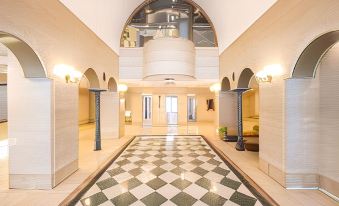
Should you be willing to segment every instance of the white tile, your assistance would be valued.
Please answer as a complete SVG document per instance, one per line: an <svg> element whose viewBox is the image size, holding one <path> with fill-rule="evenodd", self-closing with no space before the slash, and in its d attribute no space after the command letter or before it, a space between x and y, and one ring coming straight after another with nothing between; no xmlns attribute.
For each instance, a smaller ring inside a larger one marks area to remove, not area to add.
<svg viewBox="0 0 339 206"><path fill-rule="evenodd" d="M100 206L114 206L114 204L110 201L109 200L99 205Z"/></svg>
<svg viewBox="0 0 339 206"><path fill-rule="evenodd" d="M170 163L167 163L165 164L161 166L159 166L165 170L169 171L175 168L176 168L176 166Z"/></svg>
<svg viewBox="0 0 339 206"><path fill-rule="evenodd" d="M147 172L149 172L155 168L157 167L157 166L151 163L147 163L147 164L141 166L141 170L142 169Z"/></svg>
<svg viewBox="0 0 339 206"><path fill-rule="evenodd" d="M175 187L170 184L168 184L164 186L157 190L157 192L163 196L168 199L170 199L176 195L181 192L178 188Z"/></svg>
<svg viewBox="0 0 339 206"><path fill-rule="evenodd" d="M185 179L191 181L191 182L195 182L201 178L201 176L195 173L191 172L185 172Z"/></svg>
<svg viewBox="0 0 339 206"><path fill-rule="evenodd" d="M115 176L112 177L119 183L121 183L132 178L133 178L133 176L127 172L124 172Z"/></svg>
<svg viewBox="0 0 339 206"><path fill-rule="evenodd" d="M239 205L229 200L227 200L224 205L225 206L239 206Z"/></svg>
<svg viewBox="0 0 339 206"><path fill-rule="evenodd" d="M191 184L191 185L184 189L183 191L188 194L197 199L199 199L205 195L205 194L209 191L195 184Z"/></svg>
<svg viewBox="0 0 339 206"><path fill-rule="evenodd" d="M126 192L127 192L128 189L123 187L120 185L115 185L115 186L108 188L104 190L102 190L102 191L108 199L111 199L117 196Z"/></svg>
<svg viewBox="0 0 339 206"><path fill-rule="evenodd" d="M88 197L101 191L99 187L95 184L85 193L86 194L82 197L86 198L84 197Z"/></svg>
<svg viewBox="0 0 339 206"><path fill-rule="evenodd" d="M213 182L219 182L225 177L221 175L214 172L210 172L212 171L208 172L205 176L204 174L204 177L212 181Z"/></svg>
<svg viewBox="0 0 339 206"><path fill-rule="evenodd" d="M158 177L168 183L170 183L179 178L180 176L177 175L171 172L168 172L164 173Z"/></svg>
<svg viewBox="0 0 339 206"><path fill-rule="evenodd" d="M186 164L180 165L180 167L188 171L190 171L194 169L195 167L196 169L196 166L192 164L188 163L184 163Z"/></svg>
<svg viewBox="0 0 339 206"><path fill-rule="evenodd" d="M229 199L235 191L231 188L225 186L218 183L212 183L212 185L211 192L215 193L227 199Z"/></svg>
<svg viewBox="0 0 339 206"><path fill-rule="evenodd" d="M210 164L206 162L201 165L199 166L202 168L208 171L210 171L214 169L214 168L218 166Z"/></svg>
<svg viewBox="0 0 339 206"><path fill-rule="evenodd" d="M138 166L132 163L128 164L127 164L121 167L123 169L126 171L129 171L138 167Z"/></svg>
<svg viewBox="0 0 339 206"><path fill-rule="evenodd" d="M255 197L248 189L244 184L241 184L239 188L238 187L237 191L249 196L255 198Z"/></svg>
<svg viewBox="0 0 339 206"><path fill-rule="evenodd" d="M142 182L142 183L146 183L155 178L157 177L151 173L147 172L143 172L145 173L142 173L136 177L136 178Z"/></svg>
<svg viewBox="0 0 339 206"><path fill-rule="evenodd" d="M175 204L169 200L167 201L160 206L176 206L176 204Z"/></svg>
<svg viewBox="0 0 339 206"><path fill-rule="evenodd" d="M145 184L141 184L141 185L135 188L134 188L131 190L130 191L136 198L141 199L146 196L154 192L154 190Z"/></svg>

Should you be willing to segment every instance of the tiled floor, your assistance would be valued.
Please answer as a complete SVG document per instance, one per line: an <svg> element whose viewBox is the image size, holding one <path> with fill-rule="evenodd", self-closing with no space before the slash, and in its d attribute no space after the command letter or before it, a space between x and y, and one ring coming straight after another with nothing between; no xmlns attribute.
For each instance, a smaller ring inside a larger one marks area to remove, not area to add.
<svg viewBox="0 0 339 206"><path fill-rule="evenodd" d="M131 144L107 170L88 191L81 199L77 205L95 206L98 205L115 205L120 206L131 205L146 206L171 205L187 206L194 205L208 205L212 206L223 205L237 205L256 206L261 204L257 199L240 180L200 136L142 136L135 139Z"/></svg>

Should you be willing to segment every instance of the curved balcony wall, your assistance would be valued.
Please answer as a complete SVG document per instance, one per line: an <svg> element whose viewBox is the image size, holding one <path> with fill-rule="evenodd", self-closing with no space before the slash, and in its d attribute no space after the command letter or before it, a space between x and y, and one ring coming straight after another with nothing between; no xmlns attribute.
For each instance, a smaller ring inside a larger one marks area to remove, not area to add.
<svg viewBox="0 0 339 206"><path fill-rule="evenodd" d="M166 37L164 38L160 38L148 41L144 48L144 61L143 80L164 80L169 78L177 80L191 80L195 79L195 47L192 41L180 38L170 38Z"/></svg>

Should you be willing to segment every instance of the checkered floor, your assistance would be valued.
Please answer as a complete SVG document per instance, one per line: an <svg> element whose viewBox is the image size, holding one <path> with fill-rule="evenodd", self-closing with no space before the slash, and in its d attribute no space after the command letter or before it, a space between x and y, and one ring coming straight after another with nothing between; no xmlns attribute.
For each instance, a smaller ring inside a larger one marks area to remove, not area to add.
<svg viewBox="0 0 339 206"><path fill-rule="evenodd" d="M200 136L145 136L141 137L137 137L91 188L87 192L76 205L95 206L99 205L104 206L115 205L120 206L131 205L140 206L144 205L151 206L156 206L161 205L168 206L173 205L186 206L197 205L201 206L208 205L212 206L225 205L230 206L234 205L255 206L262 205L257 199Z"/></svg>

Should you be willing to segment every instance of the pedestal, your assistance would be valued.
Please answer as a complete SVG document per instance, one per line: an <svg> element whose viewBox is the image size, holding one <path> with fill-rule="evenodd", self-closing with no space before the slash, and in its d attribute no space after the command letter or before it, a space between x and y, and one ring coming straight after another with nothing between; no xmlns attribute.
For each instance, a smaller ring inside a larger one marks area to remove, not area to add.
<svg viewBox="0 0 339 206"><path fill-rule="evenodd" d="M94 93L95 95L95 119L96 125L95 136L94 149L95 151L100 150L101 150L101 134L100 117L100 93L107 90L97 89L89 89L89 91Z"/></svg>

